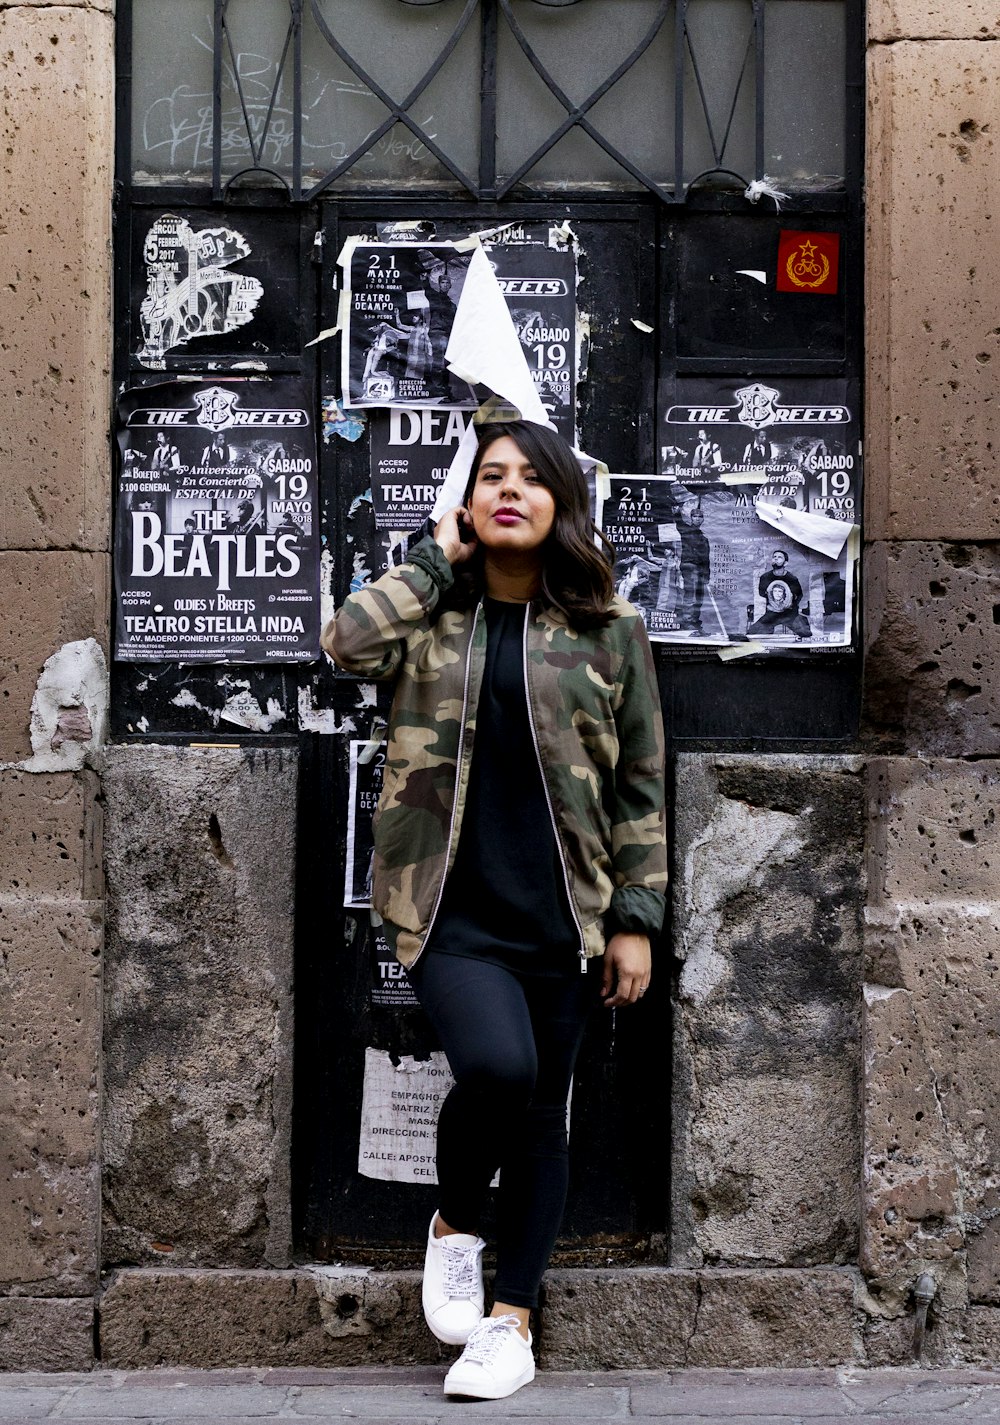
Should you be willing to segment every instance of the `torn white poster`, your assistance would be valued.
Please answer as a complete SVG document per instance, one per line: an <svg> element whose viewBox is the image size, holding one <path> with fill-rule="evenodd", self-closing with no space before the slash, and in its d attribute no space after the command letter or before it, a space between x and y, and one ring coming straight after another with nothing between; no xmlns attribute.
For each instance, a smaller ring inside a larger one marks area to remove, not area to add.
<svg viewBox="0 0 1000 1425"><path fill-rule="evenodd" d="M856 526L839 519L822 514L813 514L761 497L754 502L758 517L777 530L797 542L832 558L839 556L849 536Z"/></svg>
<svg viewBox="0 0 1000 1425"><path fill-rule="evenodd" d="M358 1173L367 1177L387 1181L411 1183L436 1183L436 1128L441 1104L452 1086L453 1080L444 1054L438 1051L422 1062L406 1054L395 1065L387 1052L367 1046L365 1053L365 1063L358 1159Z"/></svg>
<svg viewBox="0 0 1000 1425"><path fill-rule="evenodd" d="M535 387L516 329L493 269L483 249L478 249L473 255L447 350L448 365L474 383L484 385L500 400L516 410L523 419L546 425L553 425ZM462 501L478 439L475 425L470 425L460 443L432 511L434 520Z"/></svg>
<svg viewBox="0 0 1000 1425"><path fill-rule="evenodd" d="M548 424L549 416L534 384L519 337L502 290L486 252L480 248L473 253L455 315L445 354L449 370L472 384L481 384L519 409L522 419Z"/></svg>
<svg viewBox="0 0 1000 1425"><path fill-rule="evenodd" d="M185 219L171 213L159 216L148 231L143 251L147 277L146 295L139 308L143 342L137 358L144 366L161 366L166 352L193 339L228 332L251 322L264 288L258 279L226 269L250 255L250 245L239 231L222 226L195 231Z"/></svg>

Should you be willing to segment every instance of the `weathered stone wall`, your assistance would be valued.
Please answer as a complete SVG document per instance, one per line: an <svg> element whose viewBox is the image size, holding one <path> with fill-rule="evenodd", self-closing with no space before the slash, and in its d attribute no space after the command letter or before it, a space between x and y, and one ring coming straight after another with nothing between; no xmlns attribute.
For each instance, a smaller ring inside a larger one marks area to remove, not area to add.
<svg viewBox="0 0 1000 1425"><path fill-rule="evenodd" d="M994 1045L1000 998L996 967L1000 898L994 827L1000 762L1000 689L995 681L1000 634L997 552L1000 520L996 459L1000 436L995 390L1000 347L1000 251L995 240L1000 107L1000 10L987 0L875 0L869 4L868 311L866 740L876 756L869 766L869 898L865 972L865 1188L861 1261L866 1280L866 1351L875 1363L905 1361L913 1349L914 1284L920 1272L932 1272L936 1289L925 1353L931 1360L990 1360L1000 1335L997 1106L1000 1077Z"/></svg>
<svg viewBox="0 0 1000 1425"><path fill-rule="evenodd" d="M858 760L846 757L688 755L678 758L673 943L681 964L675 1026L672 1180L672 1263L676 1266L807 1266L857 1261L859 1200L862 961L861 937L864 785Z"/></svg>
<svg viewBox="0 0 1000 1425"><path fill-rule="evenodd" d="M1000 1348L1000 1224L996 1043L1000 917L994 821L1000 766L996 361L1000 361L996 224L1000 13L994 0L871 0L868 6L866 764L850 758L685 757L680 764L677 945L680 952L671 1267L640 1272L554 1272L541 1342L547 1366L903 1362L913 1354L913 1282L925 1270L936 1278L925 1359L992 1361ZM108 1365L440 1359L437 1343L413 1333L418 1285L411 1274L288 1271L291 924L294 764L286 753L120 748L102 764L108 585L113 0L26 0L0 7L5 93L2 166L8 275L0 286L0 372L12 409L0 432L0 647L0 995L10 1009L0 1036L0 1367L81 1367L93 1361L94 1296ZM106 792L114 903L106 975L105 1144L100 1144L103 796ZM865 796L868 900L862 959L859 914ZM106 1165L104 1241L100 1236L100 1162Z"/></svg>
<svg viewBox="0 0 1000 1425"><path fill-rule="evenodd" d="M996 1306L1000 1300L999 1201L995 1170L1000 1157L1000 1107L995 1039L1000 993L1000 834L996 826L1000 768L996 763L895 758L874 760L870 767L870 894L866 975L866 1200L862 1261L873 1305L873 1335L879 1347L890 1334L886 1323L904 1312L917 1274L932 1271L940 1293L935 1311L945 1340L968 1328L961 1315L968 1306Z"/></svg>
<svg viewBox="0 0 1000 1425"><path fill-rule="evenodd" d="M87 1367L93 1360L94 1295L98 1287L100 1013L100 961L103 909L98 778L84 766L103 736L107 691L104 661L108 613L111 195L113 151L113 5L10 4L0 8L4 95L0 157L4 203L4 278L0 288L0 379L7 398L0 433L0 659L0 1000L5 1006L0 1055L0 1367Z"/></svg>
<svg viewBox="0 0 1000 1425"><path fill-rule="evenodd" d="M108 754L104 781L109 921L105 973L104 1156L103 1264L245 1267L284 1266L290 1257L290 1158L296 757L286 749L114 747Z"/></svg>

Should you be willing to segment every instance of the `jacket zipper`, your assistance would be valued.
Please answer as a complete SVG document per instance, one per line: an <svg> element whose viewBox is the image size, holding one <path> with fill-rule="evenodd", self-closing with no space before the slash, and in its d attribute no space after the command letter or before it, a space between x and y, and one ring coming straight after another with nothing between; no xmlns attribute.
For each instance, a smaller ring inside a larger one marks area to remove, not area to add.
<svg viewBox="0 0 1000 1425"><path fill-rule="evenodd" d="M470 635L465 671L460 739L457 751L455 793L450 821L443 873L432 912L419 950L411 963L411 967L415 964L422 954L432 931L442 898L449 868L457 812L458 786L463 761L466 732L470 677L475 635L482 607L482 600L477 606Z"/></svg>
<svg viewBox="0 0 1000 1425"><path fill-rule="evenodd" d="M533 712L528 676L527 639L531 604L526 605L523 633L523 673L528 719L541 780L563 877L569 908L580 939L579 955L581 972L586 974L587 962L584 935L572 895L566 862L542 761Z"/></svg>

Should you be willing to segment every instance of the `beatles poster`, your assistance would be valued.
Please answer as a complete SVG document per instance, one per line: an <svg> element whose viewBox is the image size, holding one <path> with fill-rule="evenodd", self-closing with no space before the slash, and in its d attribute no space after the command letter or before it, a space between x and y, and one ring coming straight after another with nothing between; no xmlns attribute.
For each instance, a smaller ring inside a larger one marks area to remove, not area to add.
<svg viewBox="0 0 1000 1425"><path fill-rule="evenodd" d="M240 663L288 662L314 660L319 654L319 555L316 456L311 397L302 379L286 377L224 381L179 381L127 391L117 406L121 466L115 544L117 659L124 660L194 661Z"/></svg>

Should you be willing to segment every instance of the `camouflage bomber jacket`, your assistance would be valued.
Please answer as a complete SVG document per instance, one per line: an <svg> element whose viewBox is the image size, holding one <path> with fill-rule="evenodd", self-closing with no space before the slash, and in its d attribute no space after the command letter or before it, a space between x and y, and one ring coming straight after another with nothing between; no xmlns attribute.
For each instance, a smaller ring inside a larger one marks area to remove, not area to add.
<svg viewBox="0 0 1000 1425"><path fill-rule="evenodd" d="M651 934L662 924L667 873L664 812L663 731L652 655L640 616L628 602L614 599L615 620L603 630L574 631L561 614L536 600L525 608L525 672L530 716L582 956L604 953L603 917L609 912L617 929ZM486 647L486 625L480 609L437 609L453 582L452 566L429 536L409 551L407 561L351 595L322 632L322 647L344 670L369 680L398 678L388 733L383 788L374 822L373 905L402 964L411 965L420 953L435 916L457 848L467 790Z"/></svg>

